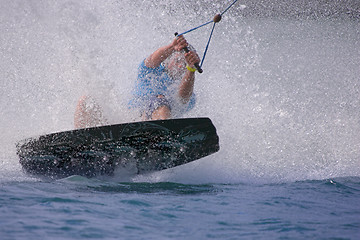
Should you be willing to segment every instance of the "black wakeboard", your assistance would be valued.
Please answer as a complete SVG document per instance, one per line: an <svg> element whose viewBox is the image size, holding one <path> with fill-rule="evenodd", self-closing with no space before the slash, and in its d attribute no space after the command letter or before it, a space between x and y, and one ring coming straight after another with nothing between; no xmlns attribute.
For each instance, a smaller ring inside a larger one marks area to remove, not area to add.
<svg viewBox="0 0 360 240"><path fill-rule="evenodd" d="M130 168L138 174L166 169L188 163L219 151L219 139L214 126L209 118L185 118L183 119L175 119L151 121L137 122L81 129L50 134L24 140L17 143L17 155L24 170L31 174L42 175L55 178L76 175L91 177L102 175L113 175L116 168Z"/></svg>

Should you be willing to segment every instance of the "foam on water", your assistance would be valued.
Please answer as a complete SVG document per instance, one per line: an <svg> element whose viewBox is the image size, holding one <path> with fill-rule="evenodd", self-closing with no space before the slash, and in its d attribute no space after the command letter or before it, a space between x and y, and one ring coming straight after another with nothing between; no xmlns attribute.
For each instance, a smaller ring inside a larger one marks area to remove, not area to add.
<svg viewBox="0 0 360 240"><path fill-rule="evenodd" d="M198 74L195 88L199 101L194 110L184 117L209 116L219 131L221 152L190 164L158 173L133 177L131 181L169 181L199 183L207 182L234 183L245 181L290 181L347 176L360 176L360 69L358 65L360 61L360 24L358 18L333 18L324 16L307 18L295 18L289 13L281 18L271 16L266 18L256 17L264 13L250 5L245 9L240 5L229 10L217 26L203 67L204 73ZM227 6L223 1L205 1L201 3L170 1L55 1L13 1L3 0L0 17L1 21L0 56L1 114L0 123L2 127L0 161L0 181L30 179L22 172L15 153L15 143L19 140L31 136L72 129L74 109L78 98L84 94L91 94L100 103L109 122L114 123L134 121L134 115L128 112L126 105L139 62L158 47L171 41L174 32L182 32L207 21ZM202 54L211 29L206 27L185 36Z"/></svg>

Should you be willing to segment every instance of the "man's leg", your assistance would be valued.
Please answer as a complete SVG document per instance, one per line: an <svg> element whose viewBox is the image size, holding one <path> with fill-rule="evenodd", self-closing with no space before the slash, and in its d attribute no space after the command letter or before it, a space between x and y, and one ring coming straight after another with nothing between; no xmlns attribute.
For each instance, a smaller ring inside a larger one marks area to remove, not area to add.
<svg viewBox="0 0 360 240"><path fill-rule="evenodd" d="M143 116L145 121L146 120L162 120L171 118L171 111L170 104L166 98L162 95L157 95L159 96L153 96L150 100L147 110L145 111Z"/></svg>
<svg viewBox="0 0 360 240"><path fill-rule="evenodd" d="M95 101L95 100L90 97L86 96L82 96L79 100L77 105L76 108L74 116L74 125L76 129L81 128L85 128L98 126L105 125L106 121L102 115L102 111L100 107Z"/></svg>
<svg viewBox="0 0 360 240"><path fill-rule="evenodd" d="M162 120L169 119L171 116L171 111L169 107L167 106L161 106L154 110L151 117L152 120Z"/></svg>

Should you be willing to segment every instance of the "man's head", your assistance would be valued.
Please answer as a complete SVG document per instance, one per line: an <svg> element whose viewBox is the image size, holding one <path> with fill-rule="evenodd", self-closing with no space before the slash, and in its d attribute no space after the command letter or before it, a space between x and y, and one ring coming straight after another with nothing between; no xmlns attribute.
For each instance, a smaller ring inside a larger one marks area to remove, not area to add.
<svg viewBox="0 0 360 240"><path fill-rule="evenodd" d="M187 65L184 54L185 54L185 51L183 50L181 51L177 51L171 54L164 62L164 66L166 69L169 75L173 78L181 78L185 72L186 70L186 65ZM191 51L192 51L196 52L194 48L190 45L188 45L188 49Z"/></svg>

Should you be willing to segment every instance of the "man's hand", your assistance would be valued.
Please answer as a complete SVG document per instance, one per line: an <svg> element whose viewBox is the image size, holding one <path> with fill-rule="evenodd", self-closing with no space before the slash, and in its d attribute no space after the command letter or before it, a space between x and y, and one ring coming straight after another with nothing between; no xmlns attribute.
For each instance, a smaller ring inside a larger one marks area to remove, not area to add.
<svg viewBox="0 0 360 240"><path fill-rule="evenodd" d="M188 44L186 40L183 35L177 37L173 40L172 45L175 51L180 51L186 47L188 46Z"/></svg>
<svg viewBox="0 0 360 240"><path fill-rule="evenodd" d="M198 54L193 51L188 51L190 52L185 53L185 59L189 67L194 68L194 66L197 62L198 64L200 63L200 59L198 55Z"/></svg>

